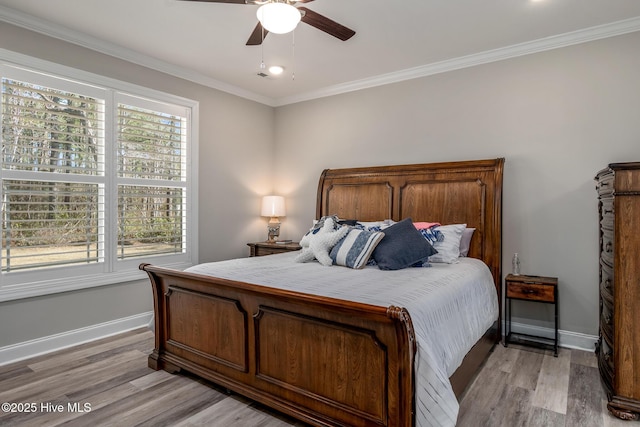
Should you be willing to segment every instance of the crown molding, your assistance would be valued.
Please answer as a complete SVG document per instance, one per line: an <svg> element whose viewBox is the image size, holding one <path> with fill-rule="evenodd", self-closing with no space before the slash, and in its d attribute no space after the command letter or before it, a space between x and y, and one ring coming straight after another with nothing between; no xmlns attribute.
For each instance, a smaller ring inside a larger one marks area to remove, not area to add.
<svg viewBox="0 0 640 427"><path fill-rule="evenodd" d="M640 17L636 17L518 44L420 66L331 86L297 95L280 98L270 98L212 78L183 67L177 66L114 44L51 23L4 6L0 6L0 20L18 26L118 58L139 65L199 84L273 107L277 107L389 84L433 75L569 46L640 31Z"/></svg>

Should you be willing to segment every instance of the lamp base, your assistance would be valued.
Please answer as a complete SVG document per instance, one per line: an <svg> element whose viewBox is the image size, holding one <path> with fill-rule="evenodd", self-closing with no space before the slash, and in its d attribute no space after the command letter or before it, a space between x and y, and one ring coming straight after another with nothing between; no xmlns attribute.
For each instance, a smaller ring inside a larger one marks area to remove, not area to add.
<svg viewBox="0 0 640 427"><path fill-rule="evenodd" d="M268 230L268 238L267 242L273 242L271 243L278 241L280 228L280 224L281 224L278 218L279 217L271 217L271 218L267 226Z"/></svg>

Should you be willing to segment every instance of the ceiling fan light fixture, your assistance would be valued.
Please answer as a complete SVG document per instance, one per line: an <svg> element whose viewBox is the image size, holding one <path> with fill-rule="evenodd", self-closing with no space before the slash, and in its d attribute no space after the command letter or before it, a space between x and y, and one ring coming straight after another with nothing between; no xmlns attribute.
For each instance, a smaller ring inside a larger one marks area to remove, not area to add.
<svg viewBox="0 0 640 427"><path fill-rule="evenodd" d="M263 27L269 32L277 34L284 34L293 31L301 19L301 13L297 8L287 3L277 2L270 2L259 7L257 11L257 17Z"/></svg>
<svg viewBox="0 0 640 427"><path fill-rule="evenodd" d="M283 73L285 68L279 65L274 65L269 67L269 72L273 75L279 75Z"/></svg>

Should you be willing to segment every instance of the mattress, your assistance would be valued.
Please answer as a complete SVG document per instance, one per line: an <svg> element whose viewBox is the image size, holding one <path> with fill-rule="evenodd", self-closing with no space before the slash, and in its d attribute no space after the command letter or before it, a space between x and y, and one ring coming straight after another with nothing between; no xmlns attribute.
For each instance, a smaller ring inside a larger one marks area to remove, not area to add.
<svg viewBox="0 0 640 427"><path fill-rule="evenodd" d="M294 263L295 253L285 253L261 257L244 258L196 265L185 271L288 290L353 301L385 307L392 305L406 308L411 317L417 342L417 352L415 360L416 395L416 426L455 426L459 409L449 378L460 365L465 355L497 319L499 309L496 290L490 270L482 261L472 258L460 258L459 263L449 264L432 263L431 267L411 268L394 271L383 271L374 266L368 266L360 270L337 266L325 267L316 262Z"/></svg>

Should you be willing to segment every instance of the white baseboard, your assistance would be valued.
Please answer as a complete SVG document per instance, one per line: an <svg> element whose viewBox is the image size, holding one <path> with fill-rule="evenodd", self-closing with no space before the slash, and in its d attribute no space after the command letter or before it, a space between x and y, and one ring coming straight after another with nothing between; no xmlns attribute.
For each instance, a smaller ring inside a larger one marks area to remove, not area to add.
<svg viewBox="0 0 640 427"><path fill-rule="evenodd" d="M589 335L570 331L558 330L558 345L562 347L582 350L591 352L595 351L595 345L598 339L598 336ZM554 335L554 329L544 327L536 326L514 322L512 322L512 332L544 337L553 339Z"/></svg>
<svg viewBox="0 0 640 427"><path fill-rule="evenodd" d="M11 345L0 348L0 366L70 347L121 333L142 327L147 327L153 316L153 312L147 312L86 327L53 335L40 338Z"/></svg>

